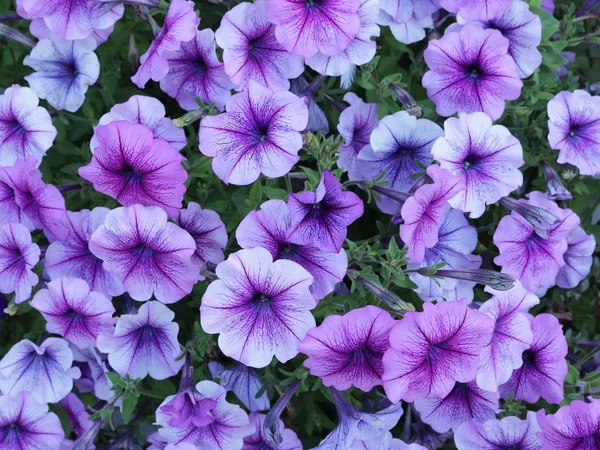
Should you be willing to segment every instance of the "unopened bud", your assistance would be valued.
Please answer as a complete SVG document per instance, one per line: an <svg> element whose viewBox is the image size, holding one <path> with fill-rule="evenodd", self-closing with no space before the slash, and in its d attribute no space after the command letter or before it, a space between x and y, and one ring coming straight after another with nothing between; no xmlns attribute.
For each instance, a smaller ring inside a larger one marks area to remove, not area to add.
<svg viewBox="0 0 600 450"><path fill-rule="evenodd" d="M413 305L404 301L397 295L375 283L372 282L360 276L359 275L356 279L365 289L375 295L380 300L395 312L402 314L408 311L414 311L415 309Z"/></svg>
<svg viewBox="0 0 600 450"><path fill-rule="evenodd" d="M265 441L273 447L279 447L283 440L279 423L279 419L283 411L302 381L298 378L290 385L285 393L281 396L277 402L271 409L265 418L262 431Z"/></svg>
<svg viewBox="0 0 600 450"><path fill-rule="evenodd" d="M3 36L13 40L23 45L31 48L35 47L36 43L32 40L20 32L12 28L7 26L0 22L0 36Z"/></svg>
<svg viewBox="0 0 600 450"><path fill-rule="evenodd" d="M510 275L503 273L485 269L468 269L446 270L436 270L435 276L455 279L473 282L488 286L497 291L507 291L513 288L515 284L515 279ZM423 275L427 275L419 271Z"/></svg>
<svg viewBox="0 0 600 450"><path fill-rule="evenodd" d="M553 200L568 200L572 198L572 196L562 183L559 176L556 172L550 165L543 161L542 160L541 165L544 172L547 182L547 190L545 194L548 199Z"/></svg>
<svg viewBox="0 0 600 450"><path fill-rule="evenodd" d="M418 106L414 98L404 89L392 83L390 87L400 102L404 107L410 115L418 117L422 116L422 108Z"/></svg>
<svg viewBox="0 0 600 450"><path fill-rule="evenodd" d="M548 239L548 232L553 225L558 221L558 218L548 211L542 208L530 205L522 201L516 200L509 197L504 197L500 199L499 203L509 209L519 214L532 225L536 234L544 239Z"/></svg>

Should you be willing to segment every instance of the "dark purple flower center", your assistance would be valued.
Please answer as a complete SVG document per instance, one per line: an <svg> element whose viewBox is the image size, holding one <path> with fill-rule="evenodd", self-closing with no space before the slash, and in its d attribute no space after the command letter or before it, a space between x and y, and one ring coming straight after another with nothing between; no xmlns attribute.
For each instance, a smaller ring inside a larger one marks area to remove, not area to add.
<svg viewBox="0 0 600 450"><path fill-rule="evenodd" d="M205 61L204 58L200 57L194 61L194 67L197 73L202 74L206 73L208 70L208 66Z"/></svg>
<svg viewBox="0 0 600 450"><path fill-rule="evenodd" d="M125 164L125 165L122 170L123 173L128 180L131 181L137 182L141 179L143 174L128 164Z"/></svg>
<svg viewBox="0 0 600 450"><path fill-rule="evenodd" d="M514 445L509 445L498 447L497 446L497 450L520 450L524 447L520 444L512 444Z"/></svg>
<svg viewBox="0 0 600 450"><path fill-rule="evenodd" d="M472 166L476 164L480 159L478 155L473 154L469 154L463 161L462 164L464 170L468 169Z"/></svg>
<svg viewBox="0 0 600 450"><path fill-rule="evenodd" d="M257 304L261 305L270 303L272 301L273 297L267 294L256 292L253 297L253 301Z"/></svg>
<svg viewBox="0 0 600 450"><path fill-rule="evenodd" d="M535 352L534 352L530 350L527 350L523 353L523 357L524 365L526 364L530 366L535 366L536 358Z"/></svg>
<svg viewBox="0 0 600 450"><path fill-rule="evenodd" d="M477 64L472 64L465 67L466 76L472 80L476 80L480 78L483 74L479 65Z"/></svg>
<svg viewBox="0 0 600 450"><path fill-rule="evenodd" d="M311 8L316 7L320 5L322 0L306 0L306 3L305 3L308 8Z"/></svg>
<svg viewBox="0 0 600 450"><path fill-rule="evenodd" d="M277 259L289 259L293 257L296 253L298 246L299 245L285 242L287 243L281 243L279 246Z"/></svg>

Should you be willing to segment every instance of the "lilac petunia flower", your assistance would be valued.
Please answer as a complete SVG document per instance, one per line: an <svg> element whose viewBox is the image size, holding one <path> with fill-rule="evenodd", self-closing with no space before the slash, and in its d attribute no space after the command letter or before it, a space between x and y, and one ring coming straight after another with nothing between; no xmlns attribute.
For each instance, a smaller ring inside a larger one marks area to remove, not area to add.
<svg viewBox="0 0 600 450"><path fill-rule="evenodd" d="M413 175L423 171L422 166L429 166L432 161L431 149L436 139L443 135L443 130L435 123L426 119L418 119L405 111L401 111L392 115L384 117L373 131L370 138L370 145L363 147L358 157L358 171L363 179L375 180L385 170L385 175L383 179L389 182L388 188L401 192L408 192L414 183ZM390 214L396 214L399 204L391 199L383 198L378 201L378 205L383 212Z"/></svg>
<svg viewBox="0 0 600 450"><path fill-rule="evenodd" d="M109 209L102 207L96 207L92 211L84 210L77 212L67 211L66 219L63 223L68 228L68 233L65 239L57 240L51 243L47 249L45 255L44 268L52 280L62 277L68 277L79 278L87 282L91 291L96 291L112 297L124 294L124 287L116 276L104 270L102 266L102 260L95 256L88 248L89 240L98 227L103 224Z"/></svg>
<svg viewBox="0 0 600 450"><path fill-rule="evenodd" d="M531 347L523 353L523 365L512 373L511 377L504 385L500 386L500 393L505 399L510 393L514 393L514 400L524 400L529 403L536 403L541 397L550 403L560 403L564 397L563 385L567 372L567 363L565 359L568 349L567 343L562 331L562 327L556 318L549 314L540 314L534 318L529 315L533 337Z"/></svg>
<svg viewBox="0 0 600 450"><path fill-rule="evenodd" d="M568 245L567 250L563 256L565 261L565 266L561 267L557 275L556 284L562 288L570 289L575 287L589 275L593 261L593 254L596 247L596 242L593 235L587 235L581 227L577 227L574 231L570 232L565 238Z"/></svg>
<svg viewBox="0 0 600 450"><path fill-rule="evenodd" d="M582 90L576 90L572 92L562 91L548 102L548 115L549 119L548 126L549 131L548 138L551 147L560 151L557 162L561 164L571 164L577 167L583 175L595 175L600 173L600 96L593 96Z"/></svg>
<svg viewBox="0 0 600 450"><path fill-rule="evenodd" d="M214 32L208 28L197 32L195 38L187 42L182 43L180 48L176 51L168 53L166 57L169 66L169 70L165 77L160 80L160 89L177 100L180 106L188 111L198 109L195 97L206 103L214 103L221 111L231 95L230 90L234 87L226 74L223 63L219 62L216 53Z"/></svg>
<svg viewBox="0 0 600 450"><path fill-rule="evenodd" d="M427 184L417 189L415 193L405 201L401 209L401 213L404 223L400 225L400 236L408 248L407 255L411 262L418 263L423 261L426 249L434 247L438 242L441 223L448 208L448 201L465 189L465 184L459 179L453 176L450 172L435 165L430 165L427 170L428 176L433 180L433 184Z"/></svg>
<svg viewBox="0 0 600 450"><path fill-rule="evenodd" d="M347 254L343 249L336 253L329 253L324 251L317 245L311 242L304 245L294 244L288 239L292 224L292 219L286 204L281 200L270 200L262 204L260 211L251 211L239 225L236 231L236 237L240 247L245 248L263 247L270 252L274 260L284 259L296 262L310 273L313 277L313 282L310 289L316 301L320 300L333 291L336 284L344 278L348 264Z"/></svg>
<svg viewBox="0 0 600 450"><path fill-rule="evenodd" d="M213 169L216 175L227 184L247 185L255 181L261 173L268 177L275 178L285 175L299 159L298 152L302 146L302 137L300 133L306 127L308 119L308 110L304 101L288 91L275 93L271 90L252 81L247 90L235 95L227 102L226 113L215 116L207 116L201 121L199 133L200 149L204 155L213 157Z"/></svg>
<svg viewBox="0 0 600 450"><path fill-rule="evenodd" d="M458 13L468 20L491 20L507 9L511 5L511 0L439 0L442 7L447 10L453 13Z"/></svg>
<svg viewBox="0 0 600 450"><path fill-rule="evenodd" d="M594 399L590 399L588 403L578 400L573 401L570 405L562 406L555 414L549 415L545 415L543 410L538 411L537 416L537 420L542 431L539 435L542 442L542 449L565 450L577 449L586 450L594 450L600 438L600 400Z"/></svg>
<svg viewBox="0 0 600 450"><path fill-rule="evenodd" d="M65 41L53 34L49 39L41 39L22 63L33 68L36 72L25 77L31 88L39 98L46 99L50 105L59 110L63 109L72 112L77 111L85 101L85 95L89 86L95 84L98 79L100 68L100 63L94 51L96 47L95 41L91 38L74 41Z"/></svg>
<svg viewBox="0 0 600 450"><path fill-rule="evenodd" d="M204 331L210 334L220 334L218 341L219 347L224 354L248 366L258 368L268 366L274 355L280 362L286 362L298 353L298 344L315 325L315 319L309 311L317 305L309 290L313 278L308 272L295 262L283 260L273 261L271 254L266 249L258 248L237 251L217 266L216 273L219 279L211 283L203 297L200 309L200 322Z"/></svg>
<svg viewBox="0 0 600 450"><path fill-rule="evenodd" d="M168 58L171 53L179 50L182 42L187 42L191 40L196 36L197 30L200 20L197 16L194 10L194 2L189 0L173 0L169 6L163 26L158 34L152 42L148 51L140 57L140 66L136 74L131 77L131 81L141 89L145 87L146 83L151 79L157 82L162 80L167 74L169 70L169 65Z"/></svg>
<svg viewBox="0 0 600 450"><path fill-rule="evenodd" d="M432 147L433 158L440 162L441 167L448 170L466 185L466 189L449 201L452 206L470 214L470 218L479 218L485 211L486 205L495 203L501 198L508 195L523 184L523 176L519 169L524 163L522 146L505 126L493 125L491 120L485 113L475 113L467 114L461 113L458 118L448 118L444 124L445 135L437 140Z"/></svg>
<svg viewBox="0 0 600 450"><path fill-rule="evenodd" d="M358 12L360 5L360 0L326 0L299 2L292 0L269 0L267 12L268 20L276 25L275 34L278 41L289 53L309 58L319 52L325 55L334 56L345 50L359 33L360 23Z"/></svg>
<svg viewBox="0 0 600 450"><path fill-rule="evenodd" d="M380 0L380 4L381 10L392 17L397 22L407 22L413 18L420 19L429 16L440 9L439 0Z"/></svg>
<svg viewBox="0 0 600 450"><path fill-rule="evenodd" d="M368 393L374 386L382 384L381 377L383 373L382 358L384 353L389 347L389 333L395 322L388 312L374 306L368 306L353 310L342 316L336 315L331 315L325 318L321 325L310 330L297 349L309 357L303 362L313 376L319 376L325 386L332 386L339 390L345 390L353 386Z"/></svg>
<svg viewBox="0 0 600 450"><path fill-rule="evenodd" d="M156 299L164 303L174 303L190 293L198 278L198 272L191 259L196 249L196 244L192 236L186 231L167 221L167 214L159 207L146 207L139 205L114 209L107 215L104 224L93 233L89 242L89 249L97 257L104 261L103 268L118 278L132 298L139 301L149 300L154 293Z"/></svg>
<svg viewBox="0 0 600 450"><path fill-rule="evenodd" d="M200 269L204 267L208 261L215 264L222 262L224 258L223 250L227 245L228 238L225 225L215 211L203 209L196 202L190 202L187 208L179 211L175 219L177 224L191 235L194 239L196 243L196 248L195 252L192 256L192 263Z"/></svg>
<svg viewBox="0 0 600 450"><path fill-rule="evenodd" d="M320 79L316 78L309 84L303 75L290 81L290 91L302 99L307 103L308 113L308 122L303 132L311 131L316 133L320 131L326 136L329 132L329 125L327 117L322 109L318 104L315 97L320 84Z"/></svg>
<svg viewBox="0 0 600 450"><path fill-rule="evenodd" d="M113 106L110 111L102 116L99 121L99 125L107 125L112 122L119 121L126 121L135 124L143 125L152 131L154 139L159 139L167 142L173 146L176 150L181 150L188 144L184 132L181 128L176 127L170 119L165 117L166 113L164 105L158 100L152 97L148 97L139 95L134 95L127 102ZM94 133L90 143L92 154L98 145L98 141Z"/></svg>
<svg viewBox="0 0 600 450"><path fill-rule="evenodd" d="M93 426L93 422L89 419L89 415L86 411L84 403L73 393L69 393L66 397L59 402L66 413L70 423L72 431L73 431L79 439Z"/></svg>
<svg viewBox="0 0 600 450"><path fill-rule="evenodd" d="M79 369L72 367L73 355L66 340L51 337L42 342L39 346L26 339L20 341L13 346L0 361L0 389L4 395L12 395L27 391L31 392L36 401L43 403L54 403L59 401L71 391L73 386L73 378L79 378L80 374Z"/></svg>
<svg viewBox="0 0 600 450"><path fill-rule="evenodd" d="M237 5L224 15L219 28L215 34L217 44L224 50L223 57L226 72L238 90L246 89L251 79L275 91L289 90L290 86L289 80L299 77L304 71L304 62L301 56L289 54L275 38L275 26L267 21L267 12L269 5L266 0L259 0L253 3L243 2Z"/></svg>
<svg viewBox="0 0 600 450"><path fill-rule="evenodd" d="M538 304L540 300L533 294L528 292L518 281L514 288L508 291L496 291L488 287L484 289L493 296L480 307L479 311L489 316L494 322L493 335L491 340L483 348L480 356L479 369L477 375L477 384L482 388L489 391L497 391L498 387L508 381L513 371L523 365L523 352L529 349L533 340L533 335L527 314L530 308Z"/></svg>
<svg viewBox="0 0 600 450"><path fill-rule="evenodd" d="M258 397L255 395L260 391L262 384L260 377L255 370L238 362L234 367L227 369L221 364L215 361L210 361L208 367L212 376L220 379L220 385L224 387L227 391L232 391L248 410L255 412L261 411L269 409L270 405L269 399L266 390Z"/></svg>
<svg viewBox="0 0 600 450"><path fill-rule="evenodd" d="M0 225L0 291L4 294L15 293L15 303L19 304L28 299L31 295L32 287L36 285L39 280L37 275L32 271L39 260L40 252L40 248L32 242L31 234L25 226L17 223L9 223L11 224Z"/></svg>
<svg viewBox="0 0 600 450"><path fill-rule="evenodd" d="M112 316L116 312L110 299L98 292L91 291L87 283L83 280L76 278L60 278L47 283L47 289L39 290L30 303L32 307L41 312L47 322L46 328L49 333L59 334L79 348L93 347L99 334L110 329L116 320Z"/></svg>
<svg viewBox="0 0 600 450"><path fill-rule="evenodd" d="M429 397L416 399L414 403L415 409L419 412L421 420L429 425L437 432L442 433L458 427L469 420L474 420L478 422L494 419L498 409L499 393L489 392L480 388L472 381L467 383L457 383L449 394L443 397Z"/></svg>
<svg viewBox="0 0 600 450"><path fill-rule="evenodd" d="M254 428L254 433L244 438L244 444L241 450L263 450L267 449L280 450L302 450L303 448L302 444L295 432L290 429L284 428L284 423L280 420L278 420L279 428L281 431L282 440L280 444L274 447L268 442L266 440L263 434L263 426L266 416L262 414L253 413L249 415L251 427L252 425Z"/></svg>
<svg viewBox="0 0 600 450"><path fill-rule="evenodd" d="M398 439L394 439L391 433L387 432L382 435L366 440L356 441L349 447L345 450L427 450L427 448L417 444L408 444Z"/></svg>
<svg viewBox="0 0 600 450"><path fill-rule="evenodd" d="M426 35L425 28L434 28L434 23L431 15L420 18L418 18L414 15L410 18L406 20L398 20L382 9L377 20L380 25L389 26L390 30L397 41L406 44L411 44L425 39ZM404 5L400 9L405 10Z"/></svg>
<svg viewBox="0 0 600 450"><path fill-rule="evenodd" d="M97 340L97 346L100 351L108 354L108 360L112 368L123 377L128 374L134 379L149 376L157 380L166 379L178 373L183 364L183 360L175 361L181 352L177 337L179 325L173 321L175 314L164 305L154 300L141 305L137 314L122 314L117 321L113 334L101 333Z"/></svg>
<svg viewBox="0 0 600 450"><path fill-rule="evenodd" d="M513 211L510 216L503 217L499 223L493 238L495 245L500 249L500 255L495 258L494 262L502 267L503 272L507 273L520 280L524 287L533 293L540 287L550 287L555 284L557 275L561 267L565 266L564 255L568 247L565 237L579 225L579 217L569 209L562 209L553 202L549 200L540 192L536 191L528 194L530 200L519 200L519 202L542 208L557 217L558 221L549 228L547 238L543 238L536 234L533 226L519 214Z"/></svg>
<svg viewBox="0 0 600 450"><path fill-rule="evenodd" d="M377 104L364 102L355 94L351 92L345 94L344 99L350 106L343 110L340 115L337 128L340 135L345 140L344 144L339 147L339 157L337 162L337 166L346 170L350 179L360 179L360 171L357 167L358 162L357 159L360 152L369 142L372 131L376 128L378 121L377 112L378 108Z"/></svg>
<svg viewBox="0 0 600 450"><path fill-rule="evenodd" d="M529 411L525 420L521 420L516 417L506 417L501 420L490 420L482 424L475 421L470 421L465 423L456 430L454 439L457 447L461 450L493 450L511 448L517 448L523 450L541 450L542 446L537 434L540 430L534 412Z"/></svg>
<svg viewBox="0 0 600 450"><path fill-rule="evenodd" d="M321 180L315 192L307 191L297 194L290 194L288 202L288 209L290 213L291 221L288 238L293 243L303 245L311 243L318 246L325 252L338 253L341 249L347 233L347 227L363 215L364 207L362 200L355 194L351 192L344 192L338 179L328 171L323 171Z"/></svg>
<svg viewBox="0 0 600 450"><path fill-rule="evenodd" d="M484 29L477 25L470 24L463 27L461 31L448 33L442 39L431 41L424 54L426 63L430 69L423 77L422 83L429 97L436 105L437 113L443 116L450 116L457 112L486 112L494 121L501 116L505 107L505 100L514 100L519 97L523 83L519 80L516 63L508 53L509 42L498 30Z"/></svg>
<svg viewBox="0 0 600 450"><path fill-rule="evenodd" d="M99 145L95 149L91 162L87 165L80 168L78 172L81 177L93 183L94 189L112 197L125 206L140 204L147 206L160 206L171 217L175 216L181 207L186 188L184 184L189 176L181 164L184 158L177 150L165 141L154 139L151 131L143 125L136 125L122 120L96 127L95 134Z"/></svg>
<svg viewBox="0 0 600 450"><path fill-rule="evenodd" d="M40 164L47 151L52 145L57 134L57 130L53 125L50 115L44 108L39 106L39 99L30 88L14 85L4 91L0 98L0 166L12 166L18 159L25 160L31 156Z"/></svg>
<svg viewBox="0 0 600 450"><path fill-rule="evenodd" d="M383 376L384 388L389 399L395 403L402 399L409 402L424 397L444 397L450 393L456 382L469 382L476 377L479 355L483 347L491 337L493 326L491 319L486 315L468 307L465 299L457 302L432 304L424 303L424 312L408 312L393 328L390 335L390 347L383 356L384 372Z"/></svg>
<svg viewBox="0 0 600 450"><path fill-rule="evenodd" d="M541 7L545 10L553 14L555 10L555 7L554 0L542 0L541 3Z"/></svg>
<svg viewBox="0 0 600 450"><path fill-rule="evenodd" d="M6 395L0 396L0 444L4 450L8 450L61 448L61 444L64 439L64 433L58 416L54 413L48 411L48 407L45 403L36 401L33 395L27 390L13 396Z"/></svg>

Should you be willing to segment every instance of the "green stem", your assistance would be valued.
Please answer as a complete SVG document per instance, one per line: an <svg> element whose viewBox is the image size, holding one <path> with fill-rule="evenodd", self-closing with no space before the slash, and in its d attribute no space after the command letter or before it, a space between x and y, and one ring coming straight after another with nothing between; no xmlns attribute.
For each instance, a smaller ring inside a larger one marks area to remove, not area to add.
<svg viewBox="0 0 600 450"><path fill-rule="evenodd" d="M573 367L578 368L579 368L584 364L592 359L593 359L594 355L600 351L600 347L596 347L574 364L573 363Z"/></svg>

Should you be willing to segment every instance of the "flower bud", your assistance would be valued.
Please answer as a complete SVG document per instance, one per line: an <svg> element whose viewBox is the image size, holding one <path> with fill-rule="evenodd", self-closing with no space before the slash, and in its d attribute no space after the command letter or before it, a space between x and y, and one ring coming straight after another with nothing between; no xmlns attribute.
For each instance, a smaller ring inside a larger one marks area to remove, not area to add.
<svg viewBox="0 0 600 450"><path fill-rule="evenodd" d="M509 197L504 197L500 199L499 203L509 209L519 214L532 225L536 234L544 239L548 238L548 231L558 220L558 218L545 209L530 205L524 202L513 199Z"/></svg>
<svg viewBox="0 0 600 450"><path fill-rule="evenodd" d="M510 275L503 273L485 269L469 269L447 270L442 269L436 271L435 276L438 277L444 277L478 283L488 286L498 291L507 291L513 288L515 284L515 279ZM426 273L426 271L422 272L419 268L419 273L426 276L431 274Z"/></svg>
<svg viewBox="0 0 600 450"><path fill-rule="evenodd" d="M568 190L563 185L559 176L556 172L550 165L543 161L542 160L541 165L544 172L545 176L547 180L547 190L545 194L548 199L553 200L568 200L572 198L572 196Z"/></svg>
<svg viewBox="0 0 600 450"><path fill-rule="evenodd" d="M422 113L422 108L418 106L416 102L412 96L404 89L392 83L390 86L391 89L394 93L399 101L404 107L411 116L421 117Z"/></svg>
<svg viewBox="0 0 600 450"><path fill-rule="evenodd" d="M289 387L286 392L282 395L266 416L263 425L263 435L266 442L274 447L278 447L282 443L283 439L281 433L279 422L280 417L287 404L297 389L301 382L301 379L296 379Z"/></svg>

